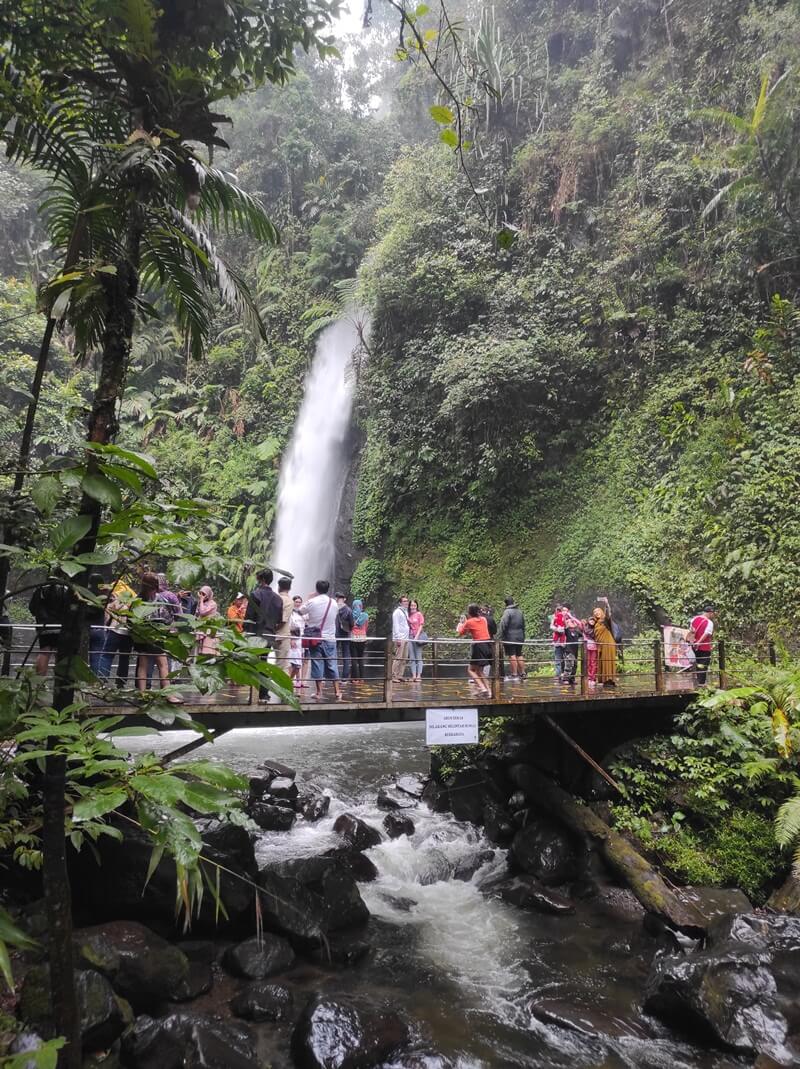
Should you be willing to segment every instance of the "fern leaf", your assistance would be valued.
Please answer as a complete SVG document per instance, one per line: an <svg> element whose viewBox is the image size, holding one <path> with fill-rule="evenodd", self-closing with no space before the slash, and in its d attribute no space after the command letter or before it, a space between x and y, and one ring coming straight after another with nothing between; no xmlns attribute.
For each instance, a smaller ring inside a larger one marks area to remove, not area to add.
<svg viewBox="0 0 800 1069"><path fill-rule="evenodd" d="M775 820L775 833L778 844L785 847L796 841L800 836L800 793L789 799L781 805Z"/></svg>

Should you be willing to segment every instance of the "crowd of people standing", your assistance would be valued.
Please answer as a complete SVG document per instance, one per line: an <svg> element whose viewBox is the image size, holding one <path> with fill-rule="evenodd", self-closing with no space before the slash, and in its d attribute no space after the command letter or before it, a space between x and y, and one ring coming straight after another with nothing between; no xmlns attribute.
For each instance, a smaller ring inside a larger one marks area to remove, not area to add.
<svg viewBox="0 0 800 1069"><path fill-rule="evenodd" d="M147 621L171 627L177 621L190 619L195 630L194 655L213 656L219 651L218 627L224 620L239 633L257 637L259 645L274 651L274 661L285 670L297 690L313 688L320 698L325 680L331 682L337 700L342 700L342 680L359 686L365 678L365 657L370 619L360 598L349 601L342 591L331 596L329 580L318 580L314 592L305 597L291 593L292 578L282 575L273 590L273 572L267 568L258 572L252 592L238 591L223 615L210 585L200 585L196 594L190 590L171 591L166 574L146 572L139 579L138 592L131 583L120 579L109 590L103 620L94 622L90 636L90 667L99 679L110 679L115 655L117 659L116 683L127 686L132 653L136 658L135 679L138 690L146 690L156 676L161 687L168 687L175 666L155 638L142 638L130 626L131 606L137 601L153 604ZM622 635L607 597L601 597L587 618L576 617L569 602L557 601L549 618L556 684L571 688L576 682L581 648L588 687L614 687L623 653ZM513 597L508 596L498 622L489 606L469 603L454 631L471 643L466 675L480 694L491 694L487 679L494 656L493 641L500 642L500 675L507 682L522 682L528 673L524 653L526 618ZM392 683L415 683L423 679L423 648L429 640L420 603L404 595L399 598L391 617L393 650L390 668ZM45 675L57 643L58 583L39 587L30 604L38 625L39 649L36 670ZM697 682L704 685L711 656L715 610L708 604L691 621L686 640L693 651ZM170 694L169 701L181 701L178 695Z"/></svg>

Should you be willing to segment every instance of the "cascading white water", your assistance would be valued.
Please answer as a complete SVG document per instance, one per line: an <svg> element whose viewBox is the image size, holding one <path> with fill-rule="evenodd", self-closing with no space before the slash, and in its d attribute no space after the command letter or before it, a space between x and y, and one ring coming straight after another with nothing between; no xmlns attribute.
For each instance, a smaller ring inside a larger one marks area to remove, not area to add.
<svg viewBox="0 0 800 1069"><path fill-rule="evenodd" d="M322 578L332 579L335 551L335 531L346 474L347 462L344 448L350 424L354 385L350 359L360 340L353 320L345 319L330 325L321 333L290 445L281 465L274 545L270 558L275 565L294 574L293 591L304 596L313 591L315 582Z"/></svg>

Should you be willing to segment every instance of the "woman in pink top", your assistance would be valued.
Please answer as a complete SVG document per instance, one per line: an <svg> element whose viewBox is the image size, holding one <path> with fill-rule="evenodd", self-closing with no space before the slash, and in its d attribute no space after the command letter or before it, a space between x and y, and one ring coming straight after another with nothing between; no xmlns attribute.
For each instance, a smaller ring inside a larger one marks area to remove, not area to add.
<svg viewBox="0 0 800 1069"><path fill-rule="evenodd" d="M409 604L408 620L409 628L409 640L408 653L411 671L410 681L421 681L423 669L422 643L417 640L424 628L424 617L416 600L411 600Z"/></svg>

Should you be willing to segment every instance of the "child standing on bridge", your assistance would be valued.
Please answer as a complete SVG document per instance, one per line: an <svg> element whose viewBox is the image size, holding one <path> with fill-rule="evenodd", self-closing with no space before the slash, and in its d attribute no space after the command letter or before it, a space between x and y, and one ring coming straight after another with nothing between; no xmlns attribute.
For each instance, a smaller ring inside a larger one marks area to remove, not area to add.
<svg viewBox="0 0 800 1069"><path fill-rule="evenodd" d="M484 667L492 663L492 650L487 619L481 613L480 607L474 603L467 606L466 616L461 617L457 629L459 635L469 635L473 641L470 652L470 658L467 670L469 678L476 684L480 693L491 697L491 690L486 684L483 674Z"/></svg>

